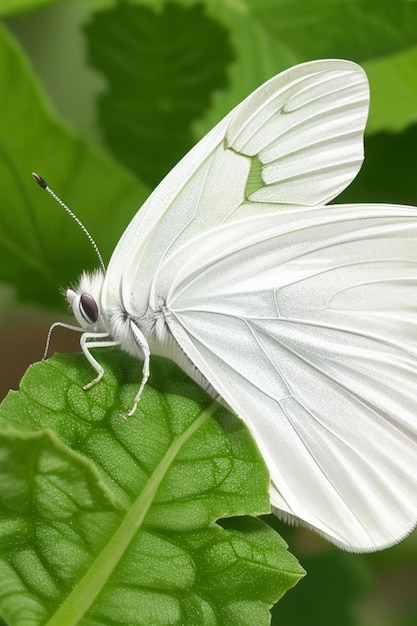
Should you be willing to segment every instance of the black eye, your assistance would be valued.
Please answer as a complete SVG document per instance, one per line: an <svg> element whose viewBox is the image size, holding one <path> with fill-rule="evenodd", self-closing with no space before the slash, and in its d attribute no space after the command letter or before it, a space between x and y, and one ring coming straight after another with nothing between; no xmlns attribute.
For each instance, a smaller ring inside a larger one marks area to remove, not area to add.
<svg viewBox="0 0 417 626"><path fill-rule="evenodd" d="M97 322L98 318L98 307L96 302L94 298L90 295L86 293L82 293L80 298L80 302L79 306L80 312L83 317L88 323L93 324Z"/></svg>

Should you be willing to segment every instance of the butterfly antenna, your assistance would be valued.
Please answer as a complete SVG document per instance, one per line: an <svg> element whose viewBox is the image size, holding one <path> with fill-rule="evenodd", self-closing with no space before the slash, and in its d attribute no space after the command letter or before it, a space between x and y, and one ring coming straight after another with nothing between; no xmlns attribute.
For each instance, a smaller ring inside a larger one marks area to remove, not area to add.
<svg viewBox="0 0 417 626"><path fill-rule="evenodd" d="M107 271L106 270L102 257L97 245L87 229L81 221L71 210L54 192L47 184L45 180L40 176L33 171L32 176L35 181L41 188L46 190L65 210L70 216L74 220L84 233L92 246L97 256L103 272Z"/></svg>

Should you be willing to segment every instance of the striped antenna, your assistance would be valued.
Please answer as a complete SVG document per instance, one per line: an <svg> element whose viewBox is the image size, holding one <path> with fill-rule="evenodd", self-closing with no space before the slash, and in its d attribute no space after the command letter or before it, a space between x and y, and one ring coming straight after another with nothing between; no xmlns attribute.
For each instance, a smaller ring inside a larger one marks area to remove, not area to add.
<svg viewBox="0 0 417 626"><path fill-rule="evenodd" d="M102 257L97 245L87 229L81 221L71 210L54 192L47 184L45 180L35 172L32 172L32 176L35 181L41 188L46 190L65 210L70 216L74 220L84 233L95 251L102 269L104 273L106 270Z"/></svg>

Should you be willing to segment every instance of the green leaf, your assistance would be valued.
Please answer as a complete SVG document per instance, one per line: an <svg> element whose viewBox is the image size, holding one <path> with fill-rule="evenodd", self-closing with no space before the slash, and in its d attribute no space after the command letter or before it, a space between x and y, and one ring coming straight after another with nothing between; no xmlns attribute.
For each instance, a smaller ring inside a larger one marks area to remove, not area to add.
<svg viewBox="0 0 417 626"><path fill-rule="evenodd" d="M304 572L276 533L261 520L249 517L269 510L268 474L253 441L243 423L215 402L168 360L152 359L152 375L134 417L127 420L120 416L132 404L140 375L140 363L119 352L99 351L106 373L102 382L86 392L81 387L92 375L83 355L61 355L29 368L18 392L11 392L0 408L0 612L11 625L32 624L66 625L71 624L178 624L261 625L270 623L269 607L300 579Z"/></svg>
<svg viewBox="0 0 417 626"><path fill-rule="evenodd" d="M160 11L121 2L116 7L96 14L86 30L91 64L106 76L109 91L99 101L100 118L107 144L117 158L150 185L154 186L192 146L194 141L191 131L191 124L208 110L214 90L227 87L227 68L233 57L226 29L217 22L207 17L201 4L187 9L172 3L165 4Z"/></svg>
<svg viewBox="0 0 417 626"><path fill-rule="evenodd" d="M289 624L293 626L304 626L308 624L327 626L357 626L359 622L357 618L356 603L363 597L371 579L371 571L366 562L360 555L348 554L334 548L330 548L325 551L316 554L304 555L303 560L309 575L301 586L297 590L297 594L289 594L273 610L272 625Z"/></svg>
<svg viewBox="0 0 417 626"><path fill-rule="evenodd" d="M97 267L98 261L84 236L64 211L36 186L31 178L31 171L38 171L76 212L94 234L105 258L108 259L116 241L148 191L115 162L99 153L57 119L40 90L36 79L24 55L5 28L0 27L0 176L2 183L0 187L0 281L13 284L19 297L24 300L54 305L61 301L57 287L74 280L83 269Z"/></svg>
<svg viewBox="0 0 417 626"><path fill-rule="evenodd" d="M409 125L417 122L417 45L405 51L386 58L376 59L364 64L370 84L371 95L370 112L367 128L368 135L382 130L401 131Z"/></svg>
<svg viewBox="0 0 417 626"><path fill-rule="evenodd" d="M415 173L417 169L417 124L408 128L402 133L377 133L366 140L365 161L359 174L353 183L348 187L346 191L337 198L337 203L350 202L390 202L417 205L417 188L415 182Z"/></svg>
<svg viewBox="0 0 417 626"><path fill-rule="evenodd" d="M417 3L409 0L398 0L389 3L378 0L271 0L247 0L240 2L216 0L206 3L211 15L223 23L229 30L236 61L231 68L229 89L218 95L212 108L198 126L198 134L204 134L227 112L260 84L275 74L295 64L318 58L346 58L357 62L370 72L372 91L370 121L370 130L377 130L403 127L416 119L417 84L415 76L417 33ZM189 4L191 0L180 0L182 4Z"/></svg>
<svg viewBox="0 0 417 626"><path fill-rule="evenodd" d="M414 2L400 0L396 2L382 3L378 0L329 0L312 3L308 0L246 0L247 5L251 8L259 21L272 36L281 42L281 46L294 50L304 58L323 58L337 56L358 60L390 54L407 47L417 38L417 7ZM285 17L280 21L280 15Z"/></svg>
<svg viewBox="0 0 417 626"><path fill-rule="evenodd" d="M63 0L2 0L0 7L0 16L9 16L18 14L23 12L27 10L33 10L45 6L52 4L59 4Z"/></svg>

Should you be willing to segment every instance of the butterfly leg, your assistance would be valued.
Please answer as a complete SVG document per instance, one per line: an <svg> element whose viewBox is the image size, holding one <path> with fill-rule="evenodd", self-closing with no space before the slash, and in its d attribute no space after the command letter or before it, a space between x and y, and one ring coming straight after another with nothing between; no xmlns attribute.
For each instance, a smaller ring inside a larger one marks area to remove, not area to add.
<svg viewBox="0 0 417 626"><path fill-rule="evenodd" d="M120 345L118 341L111 340L105 341L89 341L89 339L96 339L109 337L108 333L98 333L90 332L92 333L85 332L81 337L80 343L83 353L91 365L97 373L97 376L90 382L83 386L83 389L86 390L90 388L100 381L104 374L104 369L92 355L90 351L91 348L102 347L111 347Z"/></svg>
<svg viewBox="0 0 417 626"><path fill-rule="evenodd" d="M142 380L133 404L130 410L123 415L127 418L131 417L135 411L139 402L144 388L148 380L150 372L150 349L146 338L134 321L132 319L130 323L134 337L144 356L144 361L142 371Z"/></svg>
<svg viewBox="0 0 417 626"><path fill-rule="evenodd" d="M84 329L78 326L68 324L60 322L55 322L50 326L47 337L44 352L42 359L43 361L46 360L48 355L52 334L55 328L60 327L79 332L84 333Z"/></svg>

